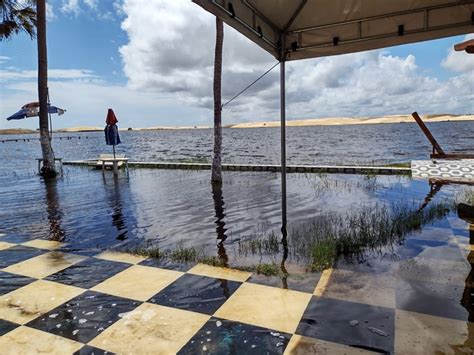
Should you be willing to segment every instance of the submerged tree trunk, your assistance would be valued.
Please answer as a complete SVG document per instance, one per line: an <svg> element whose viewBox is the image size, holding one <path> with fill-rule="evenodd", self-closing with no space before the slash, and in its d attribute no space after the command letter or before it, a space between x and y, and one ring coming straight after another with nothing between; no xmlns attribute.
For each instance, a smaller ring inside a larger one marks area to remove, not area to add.
<svg viewBox="0 0 474 355"><path fill-rule="evenodd" d="M223 21L218 17L216 17L216 40L215 51L214 74L214 82L213 86L214 100L214 147L213 152L212 175L211 180L213 184L222 184L221 159L222 161L222 127L221 118L222 114L221 95L222 58L223 40L224 33L223 32Z"/></svg>
<svg viewBox="0 0 474 355"><path fill-rule="evenodd" d="M43 165L41 173L44 177L53 177L57 175L55 168L54 152L52 150L49 131L48 115L48 76L46 34L46 0L37 0L37 37L38 59L38 93L40 109L39 114L40 141L42 151Z"/></svg>

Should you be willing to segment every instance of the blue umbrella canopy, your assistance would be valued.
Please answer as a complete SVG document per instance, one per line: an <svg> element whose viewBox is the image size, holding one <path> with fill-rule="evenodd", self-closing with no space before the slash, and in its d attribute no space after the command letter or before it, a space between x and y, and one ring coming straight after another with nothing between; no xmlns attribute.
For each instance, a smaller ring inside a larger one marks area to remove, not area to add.
<svg viewBox="0 0 474 355"><path fill-rule="evenodd" d="M39 103L34 102L36 103L30 103L23 106L19 111L7 118L8 121L13 120L20 120L25 118L39 116ZM57 106L48 105L48 112L51 114L56 114L60 115L65 114L66 110L56 107Z"/></svg>

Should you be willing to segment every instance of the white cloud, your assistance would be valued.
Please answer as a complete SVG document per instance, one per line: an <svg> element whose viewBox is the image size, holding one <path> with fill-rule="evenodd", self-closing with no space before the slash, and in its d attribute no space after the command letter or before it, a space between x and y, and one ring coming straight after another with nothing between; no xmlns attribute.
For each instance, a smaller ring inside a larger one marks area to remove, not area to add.
<svg viewBox="0 0 474 355"><path fill-rule="evenodd" d="M447 57L442 61L442 66L452 71L462 73L474 72L474 55L467 55L465 51L456 52L453 48L449 48ZM474 34L470 34L465 36L464 41L471 39L474 39Z"/></svg>
<svg viewBox="0 0 474 355"><path fill-rule="evenodd" d="M143 127L157 125L186 125L191 121L202 124L206 123L207 114L204 110L184 108L176 106L175 100L169 96L132 90L122 85L108 83L92 73L81 69L61 70L53 69L49 71L50 80L48 84L52 103L67 110L66 114L60 118L55 119L55 128L85 125L100 126L104 124L107 108L112 107L118 116L120 127ZM37 84L35 74L31 71L23 71L16 74L4 76L0 84L2 101L0 108L0 129L17 127L36 128L38 124L38 120L32 119L17 121L8 121L4 119L20 109L26 102L37 101Z"/></svg>
<svg viewBox="0 0 474 355"><path fill-rule="evenodd" d="M96 9L97 7L98 0L84 0L84 2L88 7L92 9Z"/></svg>
<svg viewBox="0 0 474 355"><path fill-rule="evenodd" d="M87 79L85 78L94 79L98 79L97 75L94 75L92 71L83 69L48 69L48 75L49 79ZM37 70L26 70L8 69L6 70L0 70L0 82L11 81L15 80L36 79L37 77Z"/></svg>
<svg viewBox="0 0 474 355"><path fill-rule="evenodd" d="M61 10L63 13L70 14L78 15L80 12L79 0L63 0L62 3Z"/></svg>
<svg viewBox="0 0 474 355"><path fill-rule="evenodd" d="M427 113L446 112L460 113L472 111L472 75L465 75L444 80L428 76L419 69L414 56L401 57L393 56L387 51L381 50L288 63L288 117L293 118L339 116L368 116L407 113L417 110ZM122 24L123 29L128 35L130 41L119 49L130 88L169 94L173 93L177 100L190 106L212 108L212 84L215 36L215 18L190 1L182 0L169 1L125 0L122 7L126 17ZM224 40L223 101L231 97L275 63L275 59L237 32L226 26ZM278 117L279 102L278 71L275 70L227 108L224 113L224 118L227 122L246 121Z"/></svg>

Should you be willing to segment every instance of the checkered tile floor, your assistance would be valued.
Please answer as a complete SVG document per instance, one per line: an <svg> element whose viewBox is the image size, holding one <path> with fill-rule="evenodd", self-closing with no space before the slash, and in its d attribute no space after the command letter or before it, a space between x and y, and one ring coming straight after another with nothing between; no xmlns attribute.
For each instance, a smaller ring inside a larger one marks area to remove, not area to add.
<svg viewBox="0 0 474 355"><path fill-rule="evenodd" d="M238 270L218 268L200 264L187 266L161 263L144 257L108 251L92 256L77 255L68 252L67 246L52 241L34 240L18 235L0 235L0 353L5 354L59 353L89 354L116 353L184 354L205 353L265 354L270 353L301 354L311 353L358 354L378 352L401 354L459 352L470 353L474 351L474 328L472 307L473 295L470 261L474 262L469 236L471 232L457 218L449 226L429 227L415 237L408 239L398 254L400 259L387 261L386 268L375 273L371 269L354 265L329 269L305 282L288 282L288 289L276 287L271 279Z"/></svg>

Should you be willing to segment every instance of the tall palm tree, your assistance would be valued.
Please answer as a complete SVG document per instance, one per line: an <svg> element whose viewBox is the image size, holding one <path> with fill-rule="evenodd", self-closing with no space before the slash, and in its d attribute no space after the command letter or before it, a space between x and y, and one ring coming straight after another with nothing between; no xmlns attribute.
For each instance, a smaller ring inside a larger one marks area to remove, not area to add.
<svg viewBox="0 0 474 355"><path fill-rule="evenodd" d="M34 2L33 0L26 2L20 2L16 0L0 0L0 41L9 39L12 35L17 34L22 31L26 32L33 40L35 35L36 21L36 12L33 6Z"/></svg>
<svg viewBox="0 0 474 355"><path fill-rule="evenodd" d="M214 73L213 91L214 97L214 140L213 157L211 181L214 184L222 184L222 174L221 170L222 152L222 125L221 120L222 116L221 93L222 62L223 39L224 35L223 30L223 21L218 17L216 17L216 41L215 50Z"/></svg>
<svg viewBox="0 0 474 355"><path fill-rule="evenodd" d="M39 124L40 128L40 137L43 159L43 164L42 175L46 177L53 177L57 175L54 162L54 153L51 146L49 132L48 115L47 62L46 31L46 0L29 0L25 1L11 0L0 0L0 41L9 39L12 35L17 34L22 31L26 32L33 39L36 35L35 29L37 33L38 63L38 94L40 106ZM36 9L33 7L36 3Z"/></svg>
<svg viewBox="0 0 474 355"><path fill-rule="evenodd" d="M54 153L52 149L49 132L48 111L48 77L47 52L46 29L46 0L36 0L37 24L37 37L38 59L38 93L40 110L39 113L40 138L43 160L43 166L41 172L42 175L47 178L56 176Z"/></svg>

